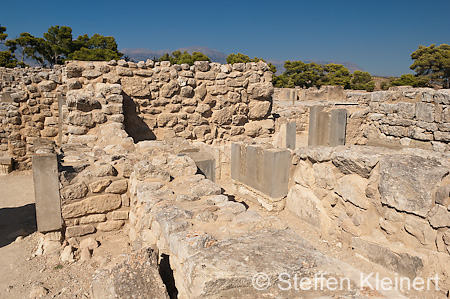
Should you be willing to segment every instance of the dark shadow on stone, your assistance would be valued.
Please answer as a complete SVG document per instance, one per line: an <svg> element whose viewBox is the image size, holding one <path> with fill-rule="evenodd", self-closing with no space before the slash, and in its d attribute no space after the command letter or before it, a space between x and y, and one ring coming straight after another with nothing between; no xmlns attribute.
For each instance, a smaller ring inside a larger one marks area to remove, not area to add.
<svg viewBox="0 0 450 299"><path fill-rule="evenodd" d="M36 231L37 229L36 218L36 214L35 203L19 207L4 208L0 209L0 248L9 244L15 241L18 236L26 236Z"/></svg>
<svg viewBox="0 0 450 299"><path fill-rule="evenodd" d="M123 104L124 122L125 130L135 143L145 140L156 140L156 136L146 123L139 117L136 104L132 98L128 95L122 92L123 100Z"/></svg>
<svg viewBox="0 0 450 299"><path fill-rule="evenodd" d="M161 256L161 260L159 264L159 270L161 278L163 282L166 286L167 291L171 299L175 299L178 298L178 291L175 285L175 279L174 281L173 271L170 266L169 255L163 254Z"/></svg>

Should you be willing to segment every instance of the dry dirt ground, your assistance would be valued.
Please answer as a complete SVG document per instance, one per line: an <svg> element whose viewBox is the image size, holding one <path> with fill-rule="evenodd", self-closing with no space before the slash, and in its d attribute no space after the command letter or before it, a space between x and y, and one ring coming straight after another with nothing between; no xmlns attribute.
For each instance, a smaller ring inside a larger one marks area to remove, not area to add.
<svg viewBox="0 0 450 299"><path fill-rule="evenodd" d="M40 238L40 233L36 232L36 224L34 200L33 181L31 172L14 172L5 176L0 176L0 298L10 299L29 298L32 292L36 294L47 293L43 298L89 298L91 281L95 270L101 265L106 265L115 257L130 251L126 236L120 232L105 234L99 241L101 245L95 250L90 260L83 262L78 261L73 263L61 262L59 252L42 255L35 255Z"/></svg>

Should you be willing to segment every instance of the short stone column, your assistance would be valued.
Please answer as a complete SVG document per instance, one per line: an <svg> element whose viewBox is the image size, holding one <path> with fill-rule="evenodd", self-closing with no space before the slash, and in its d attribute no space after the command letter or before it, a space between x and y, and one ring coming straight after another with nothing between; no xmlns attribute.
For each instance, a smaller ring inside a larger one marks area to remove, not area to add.
<svg viewBox="0 0 450 299"><path fill-rule="evenodd" d="M61 204L59 187L58 166L57 158L56 154L45 154L41 155L36 155L32 157L32 162L34 186L36 211L37 227L39 232L46 232L60 230L62 227Z"/></svg>

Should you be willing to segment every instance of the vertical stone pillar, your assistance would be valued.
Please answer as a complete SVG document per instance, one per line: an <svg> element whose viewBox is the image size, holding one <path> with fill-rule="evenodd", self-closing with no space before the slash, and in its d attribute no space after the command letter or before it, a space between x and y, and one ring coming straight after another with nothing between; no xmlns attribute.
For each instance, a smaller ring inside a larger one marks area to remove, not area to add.
<svg viewBox="0 0 450 299"><path fill-rule="evenodd" d="M310 108L308 146L330 146L345 145L347 109L334 109L329 112L324 110L325 106L314 106Z"/></svg>
<svg viewBox="0 0 450 299"><path fill-rule="evenodd" d="M296 123L294 122L288 122L286 123L281 123L279 129L280 146L284 148L289 148L287 149L295 150L296 146Z"/></svg>
<svg viewBox="0 0 450 299"><path fill-rule="evenodd" d="M308 146L325 146L328 144L329 126L329 113L322 110L326 107L322 106L314 106L310 108L309 125Z"/></svg>
<svg viewBox="0 0 450 299"><path fill-rule="evenodd" d="M61 203L60 199L58 169L57 156L54 154L36 155L32 157L32 162L35 198L37 226L39 232L45 232L58 230L62 229Z"/></svg>
<svg viewBox="0 0 450 299"><path fill-rule="evenodd" d="M331 111L330 119L329 140L329 146L345 145L346 132L347 110L345 109L335 109Z"/></svg>
<svg viewBox="0 0 450 299"><path fill-rule="evenodd" d="M286 196L288 192L289 172L290 172L291 158L289 151L285 150L277 149L267 149L269 150L264 150L263 154L264 158L262 162L263 164L263 176L262 181L263 183L261 191L272 198L280 198Z"/></svg>
<svg viewBox="0 0 450 299"><path fill-rule="evenodd" d="M231 146L231 178L236 181L239 181L240 164L241 156L241 144L237 143L232 143Z"/></svg>

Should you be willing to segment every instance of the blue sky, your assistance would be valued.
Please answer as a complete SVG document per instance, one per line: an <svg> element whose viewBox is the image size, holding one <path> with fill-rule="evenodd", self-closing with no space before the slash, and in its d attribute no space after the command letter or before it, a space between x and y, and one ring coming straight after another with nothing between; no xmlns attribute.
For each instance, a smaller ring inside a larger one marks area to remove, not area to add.
<svg viewBox="0 0 450 299"><path fill-rule="evenodd" d="M450 43L450 0L395 0L363 1L359 0L261 1L110 1L22 1L2 0L0 7L0 24L7 27L7 32L11 38L25 31L40 37L51 26L56 25L72 27L74 39L79 35L96 33L114 36L120 48L147 48L153 50L175 49L192 46L204 46L228 53L244 53L252 57L256 56L274 60L306 60L349 61L357 64L374 75L398 75L410 72L409 67L411 63L410 54L420 45Z"/></svg>

